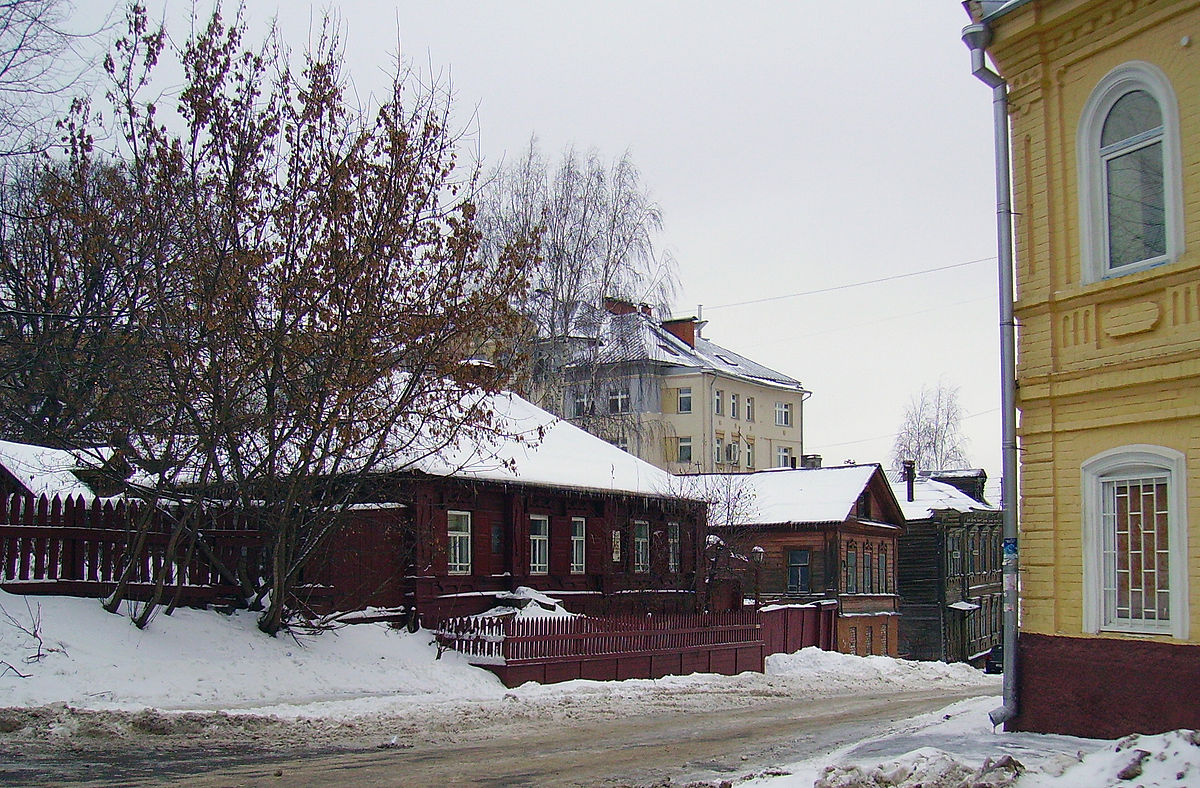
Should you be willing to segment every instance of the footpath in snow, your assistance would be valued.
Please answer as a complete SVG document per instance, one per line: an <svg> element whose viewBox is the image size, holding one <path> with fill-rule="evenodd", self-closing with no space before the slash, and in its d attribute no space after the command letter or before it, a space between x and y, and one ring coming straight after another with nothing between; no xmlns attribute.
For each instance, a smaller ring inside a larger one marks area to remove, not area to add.
<svg viewBox="0 0 1200 788"><path fill-rule="evenodd" d="M967 666L846 655L810 649L768 658L766 673L728 677L705 674L618 682L577 681L507 690L492 674L471 666L453 651L438 655L429 632L408 633L381 625L354 625L318 635L266 637L256 629L254 613L231 615L188 609L155 618L146 630L135 629L126 617L104 613L95 600L55 597L20 597L0 592L0 708L0 729L15 736L37 716L53 718L54 734L69 741L80 729L63 721L85 713L124 717L153 714L153 720L199 720L198 711L234 715L244 729L282 719L317 726L416 716L449 724L462 715L501 717L516 698L527 714L562 715L564 725L581 706L601 708L603 715L631 716L687 698L688 707L730 708L751 703L752 696L775 693L816 698L931 689L999 688L997 680ZM815 759L781 766L738 782L747 786L817 786L821 788L950 788L963 785L1056 788L1060 786L1200 786L1200 734L1177 732L1113 742L992 731L986 715L999 699L984 697L958 703L935 714L906 721L883 736L849 744ZM211 730L212 720L195 722L197 732Z"/></svg>

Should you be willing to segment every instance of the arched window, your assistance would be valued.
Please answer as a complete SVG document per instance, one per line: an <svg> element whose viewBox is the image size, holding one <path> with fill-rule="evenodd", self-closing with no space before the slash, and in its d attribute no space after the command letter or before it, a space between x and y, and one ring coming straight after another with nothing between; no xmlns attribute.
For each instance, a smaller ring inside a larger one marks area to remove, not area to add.
<svg viewBox="0 0 1200 788"><path fill-rule="evenodd" d="M1109 73L1093 91L1085 107L1077 135L1080 180L1082 279L1085 284L1176 260L1183 248L1181 169L1178 136L1178 107L1170 82L1159 68L1144 62L1130 62Z"/></svg>
<svg viewBox="0 0 1200 788"><path fill-rule="evenodd" d="M1134 445L1115 448L1092 457L1082 465L1084 618L1085 632L1114 631L1187 637L1188 613L1187 573L1186 464L1184 455L1174 449L1148 445Z"/></svg>

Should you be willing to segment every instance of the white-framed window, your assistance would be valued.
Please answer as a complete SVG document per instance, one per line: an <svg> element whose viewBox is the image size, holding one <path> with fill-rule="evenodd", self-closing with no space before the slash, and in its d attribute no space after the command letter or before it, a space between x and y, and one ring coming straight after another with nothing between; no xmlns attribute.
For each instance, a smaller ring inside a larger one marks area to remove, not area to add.
<svg viewBox="0 0 1200 788"><path fill-rule="evenodd" d="M681 531L679 522L668 522L667 526L668 540L668 571L672 573L676 573L680 571L681 558Z"/></svg>
<svg viewBox="0 0 1200 788"><path fill-rule="evenodd" d="M720 464L724 462L724 441L722 437L719 436L714 439L714 459L715 463Z"/></svg>
<svg viewBox="0 0 1200 788"><path fill-rule="evenodd" d="M573 417L580 418L590 415L592 410L592 401L590 393L585 390L577 390L573 396Z"/></svg>
<svg viewBox="0 0 1200 788"><path fill-rule="evenodd" d="M447 572L452 575L469 575L472 571L472 534L471 513L462 511L447 511L448 552Z"/></svg>
<svg viewBox="0 0 1200 788"><path fill-rule="evenodd" d="M749 442L746 444L745 459L745 466L748 468L755 468L755 457L754 450L755 446L754 442Z"/></svg>
<svg viewBox="0 0 1200 788"><path fill-rule="evenodd" d="M727 444L725 451L725 456L726 462L735 465L739 464L740 456L740 444L735 438Z"/></svg>
<svg viewBox="0 0 1200 788"><path fill-rule="evenodd" d="M755 399L751 396L747 396L745 401L746 413L746 421L751 422L755 422Z"/></svg>
<svg viewBox="0 0 1200 788"><path fill-rule="evenodd" d="M1116 448L1094 456L1082 465L1084 628L1087 632L1111 631L1171 635L1180 639L1188 636L1187 583L1186 460L1182 453L1166 447L1138 444Z"/></svg>
<svg viewBox="0 0 1200 788"><path fill-rule="evenodd" d="M683 414L692 413L692 391L691 387L680 387L678 390L678 413Z"/></svg>
<svg viewBox="0 0 1200 788"><path fill-rule="evenodd" d="M580 517L572 517L571 524L571 560L570 573L575 574L584 574L586 570L586 518Z"/></svg>
<svg viewBox="0 0 1200 788"><path fill-rule="evenodd" d="M714 391L713 410L715 415L723 415L724 402L723 404L724 396L724 390L716 389Z"/></svg>
<svg viewBox="0 0 1200 788"><path fill-rule="evenodd" d="M775 424L778 426L790 427L792 424L792 404L785 402L775 402Z"/></svg>
<svg viewBox="0 0 1200 788"><path fill-rule="evenodd" d="M633 557L634 563L633 572L638 573L648 573L650 568L650 542L649 523L645 521L634 521L633 528Z"/></svg>
<svg viewBox="0 0 1200 788"><path fill-rule="evenodd" d="M630 413L630 394L627 386L615 388L610 390L608 396L609 413L620 414Z"/></svg>
<svg viewBox="0 0 1200 788"><path fill-rule="evenodd" d="M740 410L739 397L737 393L730 392L729 415L735 420L740 418Z"/></svg>
<svg viewBox="0 0 1200 788"><path fill-rule="evenodd" d="M548 574L549 542L549 517L542 515L531 515L530 520L529 532L530 536L530 558L529 571L531 575Z"/></svg>
<svg viewBox="0 0 1200 788"><path fill-rule="evenodd" d="M693 455L692 452L692 439L689 435L677 438L677 462L682 463L691 463Z"/></svg>
<svg viewBox="0 0 1200 788"><path fill-rule="evenodd" d="M1183 251L1182 169L1179 138L1179 107L1170 81L1158 66L1135 60L1120 66L1105 76L1093 90L1085 106L1077 132L1082 268L1081 277L1084 284L1174 261Z"/></svg>
<svg viewBox="0 0 1200 788"><path fill-rule="evenodd" d="M787 468L792 467L793 453L791 447L782 446L777 448L776 463L776 467Z"/></svg>

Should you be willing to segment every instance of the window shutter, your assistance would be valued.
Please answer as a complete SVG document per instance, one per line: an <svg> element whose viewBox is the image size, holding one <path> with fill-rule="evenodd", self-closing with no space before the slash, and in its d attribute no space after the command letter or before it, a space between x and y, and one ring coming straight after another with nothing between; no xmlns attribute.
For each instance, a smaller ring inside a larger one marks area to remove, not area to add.
<svg viewBox="0 0 1200 788"><path fill-rule="evenodd" d="M664 414L678 414L678 404L679 388L663 388L661 396L661 412Z"/></svg>

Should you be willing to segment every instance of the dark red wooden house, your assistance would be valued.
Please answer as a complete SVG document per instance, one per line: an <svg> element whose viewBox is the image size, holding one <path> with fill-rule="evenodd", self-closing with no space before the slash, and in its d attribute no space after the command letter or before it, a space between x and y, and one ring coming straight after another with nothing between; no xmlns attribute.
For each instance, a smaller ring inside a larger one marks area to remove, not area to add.
<svg viewBox="0 0 1200 788"><path fill-rule="evenodd" d="M446 457L380 477L371 501L358 503L347 514L347 522L305 574L305 584L323 606L342 611L371 607L415 609L425 622L486 611L524 585L560 600L569 611L593 614L641 612L689 612L703 606L702 553L706 505L679 495L671 475L511 395L498 400L506 418L524 434L544 433L532 446L518 441L487 447L471 447L472 457Z"/></svg>

